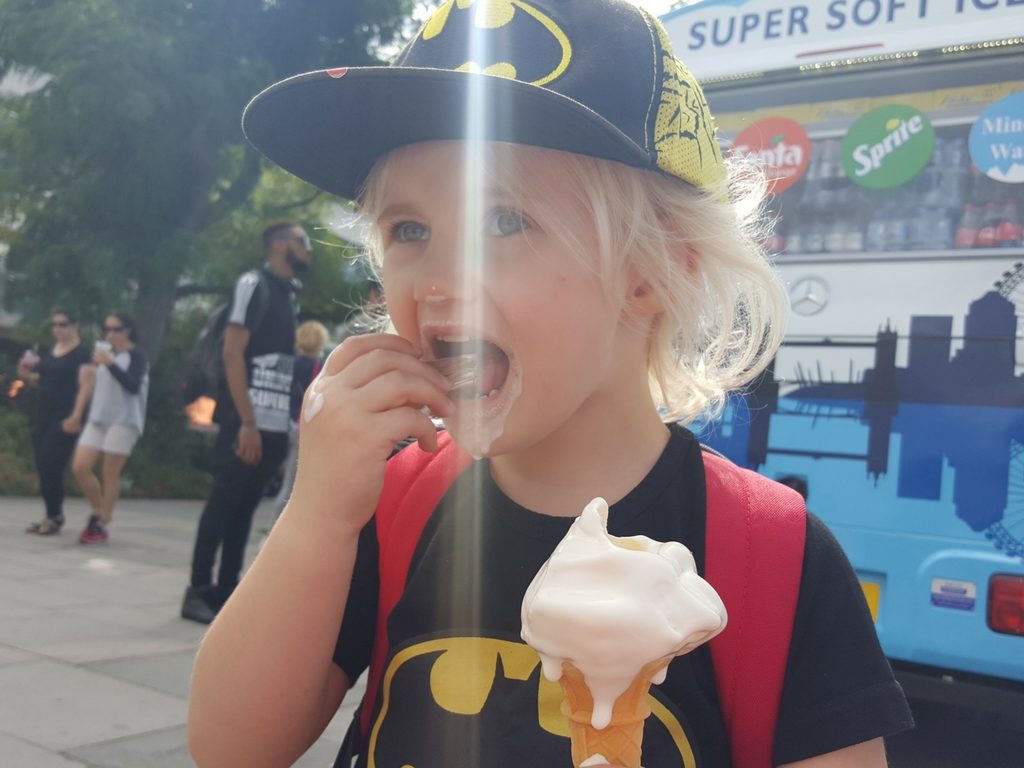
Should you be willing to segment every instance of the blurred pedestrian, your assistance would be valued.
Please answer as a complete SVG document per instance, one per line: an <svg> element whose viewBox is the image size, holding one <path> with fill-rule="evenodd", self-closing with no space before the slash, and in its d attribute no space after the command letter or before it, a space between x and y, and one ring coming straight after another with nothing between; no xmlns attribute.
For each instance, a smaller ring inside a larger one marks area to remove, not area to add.
<svg viewBox="0 0 1024 768"><path fill-rule="evenodd" d="M122 312L113 312L106 317L103 324L104 340L96 343L92 358L97 370L87 424L78 441L72 464L73 473L79 486L90 505L92 513L78 540L84 544L106 541L109 537L108 527L120 493L120 480L125 464L144 428L149 379L147 358L136 345L138 340L136 324L131 316ZM97 478L93 468L102 457L101 479Z"/></svg>
<svg viewBox="0 0 1024 768"><path fill-rule="evenodd" d="M264 267L244 273L236 282L223 340L224 380L220 383L214 420L220 425L214 450L216 466L214 484L199 521L193 555L191 581L182 604L181 617L208 624L237 585L255 509L288 450L289 414L296 327L295 291L301 285L295 278L311 267L312 249L309 236L298 222L284 221L270 224L263 230ZM213 568L219 549L220 555L217 583L213 582Z"/></svg>
<svg viewBox="0 0 1024 768"><path fill-rule="evenodd" d="M310 320L299 325L296 332L296 355L294 364L290 403L290 412L291 426L289 434L289 448L288 455L284 463L284 477L276 499L278 516L283 509L291 493L297 465L299 422L302 404L306 390L321 370L323 353L329 340L328 330L321 322Z"/></svg>
<svg viewBox="0 0 1024 768"><path fill-rule="evenodd" d="M94 372L89 351L80 340L78 318L68 310L54 309L49 320L55 344L37 354L27 351L18 364L17 375L30 384L38 385L39 390L32 422L32 442L41 495L45 504L46 518L27 527L26 532L42 535L58 534L64 523L63 503L65 496L63 472L72 454L89 402L93 386Z"/></svg>

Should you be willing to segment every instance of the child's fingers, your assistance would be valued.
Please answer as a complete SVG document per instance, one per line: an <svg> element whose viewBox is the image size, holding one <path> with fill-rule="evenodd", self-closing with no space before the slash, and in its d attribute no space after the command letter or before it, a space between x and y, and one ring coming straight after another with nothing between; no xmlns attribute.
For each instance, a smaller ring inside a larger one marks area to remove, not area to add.
<svg viewBox="0 0 1024 768"><path fill-rule="evenodd" d="M408 406L418 409L425 406L437 416L447 416L452 412L454 405L443 387L416 374L398 370L390 370L378 376L366 385L354 391L353 395L365 410L372 413L381 413L391 410Z"/></svg>
<svg viewBox="0 0 1024 768"><path fill-rule="evenodd" d="M405 352L381 348L373 348L353 359L344 369L342 374L347 385L354 390L367 385L392 371L400 371L408 375L432 382L435 387L446 391L449 387L449 382L442 374L416 357Z"/></svg>
<svg viewBox="0 0 1024 768"><path fill-rule="evenodd" d="M397 443L409 437L415 438L423 450L433 453L437 448L437 428L430 418L414 407L404 407L392 410L380 415L382 429L389 437L392 443Z"/></svg>

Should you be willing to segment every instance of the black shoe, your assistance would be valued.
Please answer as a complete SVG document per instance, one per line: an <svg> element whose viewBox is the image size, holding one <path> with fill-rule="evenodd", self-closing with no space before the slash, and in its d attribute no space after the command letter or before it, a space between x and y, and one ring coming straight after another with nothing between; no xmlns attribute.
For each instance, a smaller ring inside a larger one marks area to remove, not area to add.
<svg viewBox="0 0 1024 768"><path fill-rule="evenodd" d="M207 624L211 623L217 614L215 606L214 588L210 586L202 587L193 587L189 586L186 590L180 614L182 618L200 623Z"/></svg>
<svg viewBox="0 0 1024 768"><path fill-rule="evenodd" d="M66 519L62 516L58 518L45 518L41 521L30 525L26 528L26 532L41 535L56 535L61 529Z"/></svg>

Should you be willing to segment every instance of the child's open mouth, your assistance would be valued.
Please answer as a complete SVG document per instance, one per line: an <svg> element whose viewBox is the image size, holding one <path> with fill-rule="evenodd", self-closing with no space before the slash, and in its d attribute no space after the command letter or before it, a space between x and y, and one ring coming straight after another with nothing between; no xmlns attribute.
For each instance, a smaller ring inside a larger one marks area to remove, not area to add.
<svg viewBox="0 0 1024 768"><path fill-rule="evenodd" d="M434 338L430 343L435 360L430 362L454 384L449 396L458 400L485 400L497 396L508 377L509 369L509 356L497 345L486 340L443 335Z"/></svg>

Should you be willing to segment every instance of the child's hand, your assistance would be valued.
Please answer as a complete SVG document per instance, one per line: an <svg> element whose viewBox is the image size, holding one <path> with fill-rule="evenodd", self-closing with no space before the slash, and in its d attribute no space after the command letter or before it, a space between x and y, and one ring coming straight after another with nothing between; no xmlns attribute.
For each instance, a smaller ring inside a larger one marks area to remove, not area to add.
<svg viewBox="0 0 1024 768"><path fill-rule="evenodd" d="M394 334L373 334L350 338L332 352L322 370L306 392L300 422L299 459L295 486L289 506L292 515L311 516L321 522L340 523L356 532L372 517L382 488L385 464L396 443L412 435L425 451L437 450L436 426L422 410L425 405L435 416L448 416L453 406L447 395L446 378L419 359L419 350L410 342Z"/></svg>

